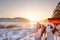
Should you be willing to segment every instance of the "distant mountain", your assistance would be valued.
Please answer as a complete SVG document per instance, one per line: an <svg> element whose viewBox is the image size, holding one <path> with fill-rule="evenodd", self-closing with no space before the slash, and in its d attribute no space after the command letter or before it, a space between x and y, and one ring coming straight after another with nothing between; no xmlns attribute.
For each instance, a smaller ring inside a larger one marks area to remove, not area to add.
<svg viewBox="0 0 60 40"><path fill-rule="evenodd" d="M16 17L14 18L0 18L0 22L28 22L31 21L26 18Z"/></svg>

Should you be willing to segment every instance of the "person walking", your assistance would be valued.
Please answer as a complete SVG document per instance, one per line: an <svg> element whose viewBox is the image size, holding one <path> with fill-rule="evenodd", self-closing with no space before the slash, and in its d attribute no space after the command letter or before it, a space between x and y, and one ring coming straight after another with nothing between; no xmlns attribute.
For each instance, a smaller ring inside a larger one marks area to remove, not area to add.
<svg viewBox="0 0 60 40"><path fill-rule="evenodd" d="M46 25L46 30L47 40L54 40L54 34L53 36L52 30L54 30L54 24L50 23Z"/></svg>
<svg viewBox="0 0 60 40"><path fill-rule="evenodd" d="M60 25L58 25L57 24L56 29L54 40L60 40Z"/></svg>

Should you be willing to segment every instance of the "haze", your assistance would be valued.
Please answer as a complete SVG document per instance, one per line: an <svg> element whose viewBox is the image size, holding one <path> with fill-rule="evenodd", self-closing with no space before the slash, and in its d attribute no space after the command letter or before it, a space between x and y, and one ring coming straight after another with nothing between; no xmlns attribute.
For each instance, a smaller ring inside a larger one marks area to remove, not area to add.
<svg viewBox="0 0 60 40"><path fill-rule="evenodd" d="M59 1L60 0L0 0L0 17L5 17L3 18L10 17L10 18L17 17L22 17L27 18L33 21L34 20L40 20L45 19L49 17L51 17L52 14L55 8Z"/></svg>

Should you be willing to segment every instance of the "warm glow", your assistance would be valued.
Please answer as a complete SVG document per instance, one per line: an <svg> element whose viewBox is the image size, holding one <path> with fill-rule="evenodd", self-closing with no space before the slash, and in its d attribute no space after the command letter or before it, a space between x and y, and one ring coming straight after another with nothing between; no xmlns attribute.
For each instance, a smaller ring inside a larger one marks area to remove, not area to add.
<svg viewBox="0 0 60 40"><path fill-rule="evenodd" d="M34 16L36 15L31 16L33 15L29 15L29 16L26 17L31 21L36 21L46 19L41 17L39 19L38 15Z"/></svg>
<svg viewBox="0 0 60 40"><path fill-rule="evenodd" d="M33 25L36 25L36 22L30 22L30 26L31 24L30 28L34 28L35 26Z"/></svg>
<svg viewBox="0 0 60 40"><path fill-rule="evenodd" d="M38 20L42 20L48 18L50 18L52 15L56 5L59 1L60 0L18 0L20 1L11 0L5 1L1 0L0 3L0 18L11 18L20 17L30 19L32 21Z"/></svg>
<svg viewBox="0 0 60 40"><path fill-rule="evenodd" d="M32 12L31 10L31 12L27 12L26 18L27 18L31 21L36 21L45 19L45 16L44 18L41 14L39 15L36 14L38 13L39 14L37 11Z"/></svg>
<svg viewBox="0 0 60 40"><path fill-rule="evenodd" d="M34 17L35 16L30 16L27 18L31 21L35 21L39 19Z"/></svg>
<svg viewBox="0 0 60 40"><path fill-rule="evenodd" d="M33 22L34 21L44 20L45 19L49 17L45 15L46 14L41 13L36 10L29 10L31 11L26 11L25 14L23 14L24 12L21 14L21 17L26 18ZM20 14L16 14L19 16L20 16ZM17 15L15 14L14 14L15 16Z"/></svg>

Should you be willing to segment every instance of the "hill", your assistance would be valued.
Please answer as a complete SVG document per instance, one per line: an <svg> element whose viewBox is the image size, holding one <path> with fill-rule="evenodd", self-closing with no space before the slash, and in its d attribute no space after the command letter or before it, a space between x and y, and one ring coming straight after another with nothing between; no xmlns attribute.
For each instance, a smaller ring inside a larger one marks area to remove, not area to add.
<svg viewBox="0 0 60 40"><path fill-rule="evenodd" d="M16 18L0 18L0 22L28 22L31 21L26 18L18 17L14 17Z"/></svg>

